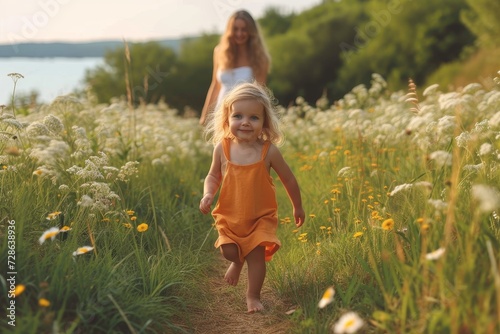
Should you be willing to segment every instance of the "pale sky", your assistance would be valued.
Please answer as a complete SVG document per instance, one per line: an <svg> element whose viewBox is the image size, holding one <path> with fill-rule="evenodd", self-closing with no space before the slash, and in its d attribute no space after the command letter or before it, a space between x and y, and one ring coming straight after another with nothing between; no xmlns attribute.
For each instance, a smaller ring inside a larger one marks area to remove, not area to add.
<svg viewBox="0 0 500 334"><path fill-rule="evenodd" d="M0 0L0 44L6 44L30 42L51 42L55 41L74 42L105 40L115 40L140 41L200 35L202 33L221 33L225 28L227 19L235 10L246 9L257 19L263 15L265 9L271 6L280 8L285 13L298 12L321 3L321 0Z"/></svg>

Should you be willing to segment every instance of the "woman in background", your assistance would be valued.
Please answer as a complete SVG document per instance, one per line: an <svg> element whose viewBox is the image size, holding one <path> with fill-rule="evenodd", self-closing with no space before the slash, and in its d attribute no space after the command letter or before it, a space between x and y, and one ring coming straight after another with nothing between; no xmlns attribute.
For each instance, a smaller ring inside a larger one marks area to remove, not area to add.
<svg viewBox="0 0 500 334"><path fill-rule="evenodd" d="M268 53L258 26L252 16L246 10L239 10L229 18L226 29L222 36L218 45L214 48L213 59L213 70L212 79L200 117L200 124L205 124L208 115L221 101L224 96L238 83L256 81L265 86L270 65L270 57Z"/></svg>

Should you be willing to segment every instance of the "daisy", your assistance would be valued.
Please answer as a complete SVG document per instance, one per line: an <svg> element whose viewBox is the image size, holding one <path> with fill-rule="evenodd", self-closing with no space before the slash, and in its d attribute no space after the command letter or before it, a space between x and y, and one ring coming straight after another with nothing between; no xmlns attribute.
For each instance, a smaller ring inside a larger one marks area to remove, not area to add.
<svg viewBox="0 0 500 334"><path fill-rule="evenodd" d="M74 253L73 251L73 256L81 255L89 252L93 250L94 248L90 246L82 246L84 247L79 247Z"/></svg>
<svg viewBox="0 0 500 334"><path fill-rule="evenodd" d="M442 247L434 251L429 253L425 256L427 260L436 260L440 258L444 253L445 252L445 248Z"/></svg>
<svg viewBox="0 0 500 334"><path fill-rule="evenodd" d="M61 230L57 227L51 227L51 228L45 231L39 239L39 243L42 244L48 239L54 240L57 235L60 231Z"/></svg>
<svg viewBox="0 0 500 334"><path fill-rule="evenodd" d="M334 326L334 333L338 334L347 333L355 333L364 325L364 321L354 312L349 312L342 315Z"/></svg>
<svg viewBox="0 0 500 334"><path fill-rule="evenodd" d="M330 288L327 288L318 304L318 307L321 309L325 307L331 303L334 299L335 291L333 287L328 287Z"/></svg>

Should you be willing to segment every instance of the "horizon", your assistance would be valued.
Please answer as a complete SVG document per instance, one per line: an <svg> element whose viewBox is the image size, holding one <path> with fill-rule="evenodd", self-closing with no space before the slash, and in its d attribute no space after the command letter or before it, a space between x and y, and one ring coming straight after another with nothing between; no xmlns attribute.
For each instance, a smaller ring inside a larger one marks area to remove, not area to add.
<svg viewBox="0 0 500 334"><path fill-rule="evenodd" d="M320 4L322 0L267 0L142 0L139 6L134 0L108 0L104 3L97 0L88 0L84 3L71 0L26 0L20 5L12 0L8 0L0 16L0 44L5 45L28 43L88 43L104 41L125 40L132 42L172 39L181 39L204 34L220 34L225 28L229 16L235 11L241 9L248 10L255 19L262 17L266 9L273 7L285 14L297 13Z"/></svg>

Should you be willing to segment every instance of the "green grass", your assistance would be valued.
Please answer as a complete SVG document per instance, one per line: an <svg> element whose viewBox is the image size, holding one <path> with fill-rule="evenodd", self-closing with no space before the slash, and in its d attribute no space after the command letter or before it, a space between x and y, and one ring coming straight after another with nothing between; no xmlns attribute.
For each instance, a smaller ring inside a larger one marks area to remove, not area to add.
<svg viewBox="0 0 500 334"><path fill-rule="evenodd" d="M364 320L364 333L433 333L454 332L495 333L500 327L499 223L500 145L500 94L498 90L471 85L452 95L429 90L418 102L419 110L414 114L404 92L387 92L380 76L375 76L371 88L359 86L327 109L304 104L282 110L287 140L281 150L299 180L308 219L300 230L291 223L292 209L285 192L277 179L280 222L279 237L283 246L268 265L268 282L281 297L299 306L291 317L296 333L331 333L332 326L348 311L354 311ZM15 333L189 333L190 312L195 312L206 296L203 274L214 261L212 218L199 213L198 205L211 157L211 146L204 141L196 119L179 118L165 105L130 108L123 102L106 107L65 97L23 116L4 109L0 121L0 238L0 262L4 273L8 259L9 221L15 221L15 257L16 285L25 285L25 291L16 298L16 327L9 326L7 317L0 319L0 327ZM44 231L53 226L72 228L41 245L38 240ZM336 290L334 301L323 309L317 308L320 297L330 285ZM0 301L7 306L10 285L4 275L0 276ZM427 260L425 255L444 247L444 255L435 260ZM89 253L73 256L74 251L85 244L95 248ZM41 297L51 302L49 306L39 306ZM138 231L138 225L147 223L147 231ZM453 157L451 165L439 157Z"/></svg>

